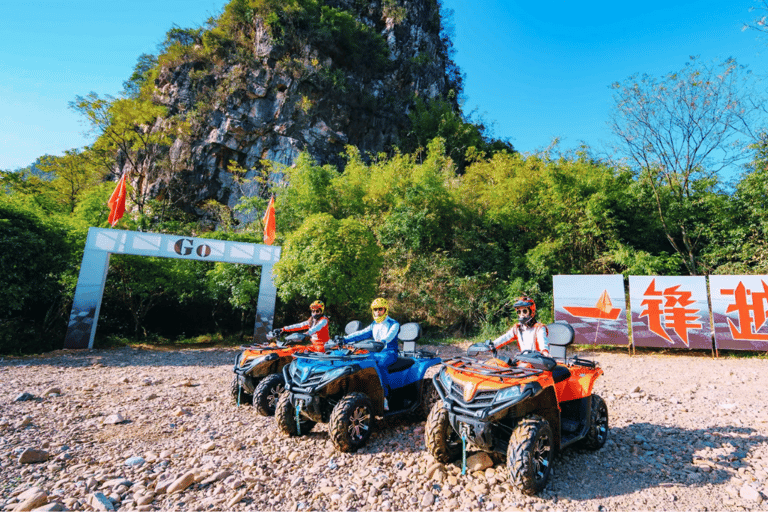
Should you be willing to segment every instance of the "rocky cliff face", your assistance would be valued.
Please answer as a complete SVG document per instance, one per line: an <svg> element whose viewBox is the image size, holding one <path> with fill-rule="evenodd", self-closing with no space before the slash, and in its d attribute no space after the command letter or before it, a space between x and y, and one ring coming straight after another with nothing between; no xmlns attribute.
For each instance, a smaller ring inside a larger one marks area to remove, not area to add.
<svg viewBox="0 0 768 512"><path fill-rule="evenodd" d="M254 193L235 186L229 168L231 160L248 170L248 178L258 173L260 162L266 160L290 166L305 149L319 163L341 164L340 156L346 145L355 145L365 154L392 150L408 125L408 113L416 98L447 100L452 83L447 73L446 49L441 39L439 6L436 0L325 0L325 6L348 14L368 29L382 45L380 55L368 55L353 41L314 44L311 36L303 46L272 35L269 26L258 16L253 18L252 34L247 49L239 48L240 58L197 59L192 56L162 65L155 83L155 99L168 107L169 115L183 115L191 126L191 137L176 140L170 152L174 167L185 176L182 180L187 204L198 204L210 198L233 207L242 195ZM153 193L161 193L168 185L167 179L158 178L150 184ZM364 53L354 58L355 51Z"/></svg>

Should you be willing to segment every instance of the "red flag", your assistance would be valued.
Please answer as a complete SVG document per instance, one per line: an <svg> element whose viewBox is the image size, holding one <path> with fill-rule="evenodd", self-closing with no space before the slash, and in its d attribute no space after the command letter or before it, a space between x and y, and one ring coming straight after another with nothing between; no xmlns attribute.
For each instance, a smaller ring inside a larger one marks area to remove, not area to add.
<svg viewBox="0 0 768 512"><path fill-rule="evenodd" d="M127 173L124 173L107 203L110 209L110 214L108 218L108 221L113 227L123 215L125 210L126 190L125 182Z"/></svg>
<svg viewBox="0 0 768 512"><path fill-rule="evenodd" d="M275 239L276 226L275 219L274 196L272 196L267 207L263 220L264 224L264 243L268 245L272 245Z"/></svg>

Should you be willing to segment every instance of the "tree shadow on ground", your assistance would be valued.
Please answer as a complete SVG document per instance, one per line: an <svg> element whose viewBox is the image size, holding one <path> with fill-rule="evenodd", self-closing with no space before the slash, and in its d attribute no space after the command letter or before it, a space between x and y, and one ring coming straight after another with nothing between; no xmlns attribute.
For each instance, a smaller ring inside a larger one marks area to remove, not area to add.
<svg viewBox="0 0 768 512"><path fill-rule="evenodd" d="M688 429L644 423L637 423L623 427L611 429L609 437L613 442L594 452L567 448L556 457L548 490L549 494L575 500L602 498L625 495L653 487L700 487L708 484L717 485L728 481L738 472L738 468L748 465L743 462L756 447L768 442L768 437L756 434L753 428L732 426ZM610 484L595 485L596 481ZM578 474L573 470L574 466L578 466Z"/></svg>

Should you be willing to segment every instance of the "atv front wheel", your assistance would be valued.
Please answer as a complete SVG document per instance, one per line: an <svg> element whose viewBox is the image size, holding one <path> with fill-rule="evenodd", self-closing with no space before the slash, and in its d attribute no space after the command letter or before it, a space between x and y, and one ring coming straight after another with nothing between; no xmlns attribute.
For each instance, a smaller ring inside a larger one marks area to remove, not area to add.
<svg viewBox="0 0 768 512"><path fill-rule="evenodd" d="M231 384L230 389L230 393L233 405L238 405L251 404L252 402L253 396L245 392L240 385L239 380L237 376L235 376Z"/></svg>
<svg viewBox="0 0 768 512"><path fill-rule="evenodd" d="M439 399L439 395L437 392L431 379L422 379L420 386L419 404L410 415L409 415L412 421L418 422L426 420L433 406Z"/></svg>
<svg viewBox="0 0 768 512"><path fill-rule="evenodd" d="M438 463L447 463L457 458L461 452L461 439L450 425L448 411L444 408L442 400L438 400L433 406L427 418L425 430L425 443L428 450Z"/></svg>
<svg viewBox="0 0 768 512"><path fill-rule="evenodd" d="M258 413L263 416L274 416L276 405L280 395L285 390L285 381L281 374L271 374L262 380L256 388L253 395L253 403Z"/></svg>
<svg viewBox="0 0 768 512"><path fill-rule="evenodd" d="M352 452L364 445L370 436L374 420L372 404L368 396L363 393L354 392L346 395L334 407L330 417L329 428L330 437L335 447L342 452Z"/></svg>
<svg viewBox="0 0 768 512"><path fill-rule="evenodd" d="M599 396L594 393L591 397L591 409L590 426L586 436L582 441L582 446L593 451L601 448L606 443L609 429L608 422L608 411L604 400Z"/></svg>
<svg viewBox="0 0 768 512"><path fill-rule="evenodd" d="M296 417L296 410L290 400L290 392L283 392L280 395L275 408L275 414L278 430L284 434L293 437L301 435L307 435L312 429L315 426L316 422L310 420L303 416L300 417L298 427Z"/></svg>
<svg viewBox="0 0 768 512"><path fill-rule="evenodd" d="M513 431L507 450L507 467L510 472L512 483L523 493L527 495L535 495L544 489L550 476L553 456L553 434L549 423L542 417L535 415L529 415L522 420Z"/></svg>

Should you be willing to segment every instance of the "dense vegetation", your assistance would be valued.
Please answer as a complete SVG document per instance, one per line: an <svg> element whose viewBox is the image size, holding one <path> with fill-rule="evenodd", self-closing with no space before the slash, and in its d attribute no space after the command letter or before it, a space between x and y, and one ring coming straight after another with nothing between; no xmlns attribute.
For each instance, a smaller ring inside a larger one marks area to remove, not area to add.
<svg viewBox="0 0 768 512"><path fill-rule="evenodd" d="M377 294L390 298L396 319L421 321L437 335L497 333L509 317L511 300L523 292L536 297L543 320L551 320L553 274L768 274L768 140L761 132L758 111L745 112L746 99L759 104L759 98L743 96L734 62L723 63L727 73L693 60L682 71L657 79L636 76L616 85L615 131L626 148L624 164L596 157L587 146L574 153L559 153L557 146L536 155L519 155L508 143L492 139L481 124L469 122L449 99L419 103L411 114L412 127L398 152L370 156L348 146L344 166L319 165L304 154L292 168L272 168L287 178L276 183L263 174L255 195L244 197L236 209L261 213L270 194L276 195L277 243L285 249L275 270L279 296L276 324L303 319L309 301L325 300L336 327L348 319L368 317L367 304ZM131 160L134 169L158 168L172 175L174 170L166 157L174 138L187 136L194 118L172 115L151 100L151 82L163 63L194 51L204 59L247 58L248 20L259 14L287 46L301 44L292 27L305 25L349 66L357 66L361 55L372 56L373 66L387 66L379 37L344 13L314 0L233 0L206 29L171 29L159 57L142 55L121 99L103 99L91 94L72 103L94 126L97 137L92 146L56 157L44 156L27 169L0 172L0 280L8 298L0 309L0 353L49 350L62 344L88 226L107 227L107 200L113 188L115 164ZM248 335L252 329L260 272L255 267L123 256L112 257L96 341L128 336L155 342L211 333ZM129 211L116 227L260 243L261 221L240 226L223 204L208 205L217 223L191 217L179 204L151 195L144 187L131 189ZM631 142L673 126L681 125L666 136L687 148L715 146L706 153L665 160L677 147L631 146ZM733 169L740 161L715 159L724 149L735 148L737 141L752 148L736 153L745 160L736 183L723 184L720 171L724 161ZM678 110L654 102L660 97L692 111L678 120L655 117ZM709 109L703 121L693 115L723 97L723 90L731 94L716 113ZM720 128L718 140L706 139L714 130L685 130L684 122ZM735 110L745 126L723 118Z"/></svg>

